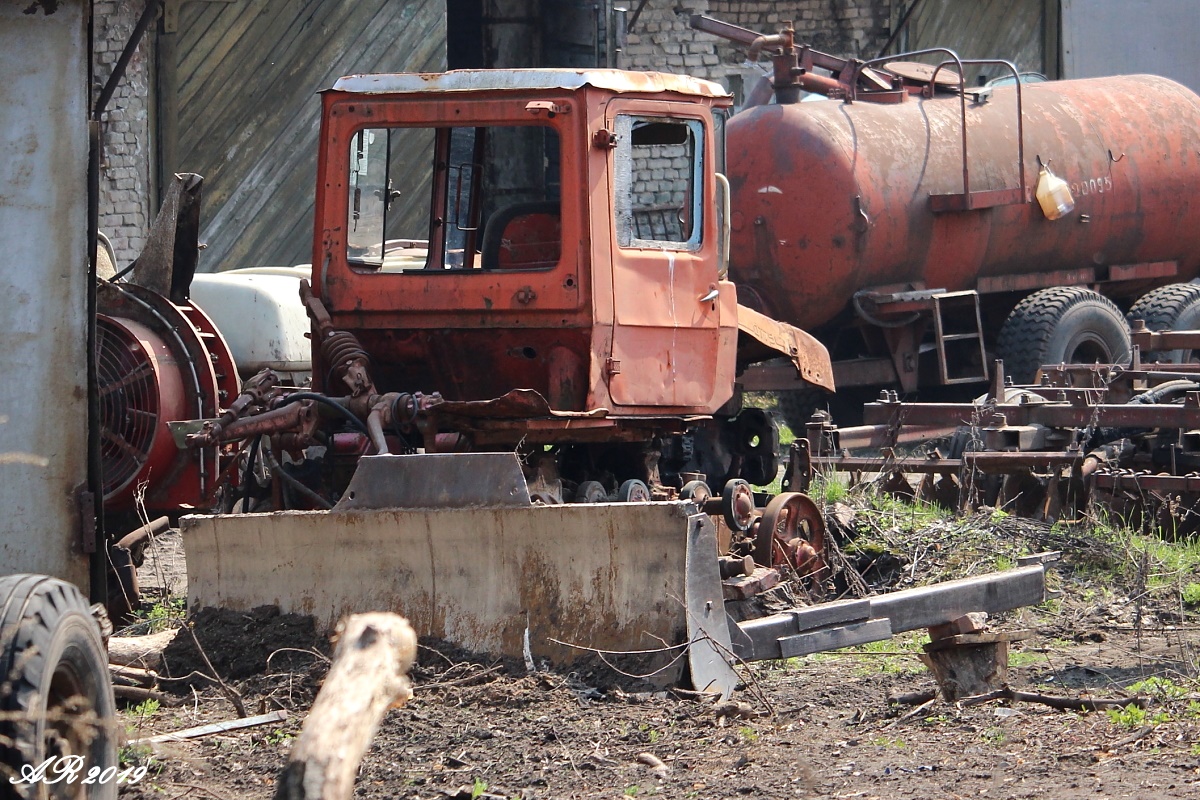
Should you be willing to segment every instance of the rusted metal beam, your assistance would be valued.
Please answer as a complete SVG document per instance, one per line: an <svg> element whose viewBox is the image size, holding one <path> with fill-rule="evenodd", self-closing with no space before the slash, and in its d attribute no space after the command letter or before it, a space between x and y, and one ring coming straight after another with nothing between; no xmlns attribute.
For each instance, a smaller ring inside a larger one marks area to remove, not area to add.
<svg viewBox="0 0 1200 800"><path fill-rule="evenodd" d="M868 424L943 425L951 424L972 425L985 428L1009 425L1043 425L1050 428L1111 427L1159 428L1164 427L1189 428L1200 427L1200 393L1190 393L1185 405L1163 404L1086 404L1052 403L1030 404L998 404L991 408L962 404L912 403L873 403L864 406L864 419Z"/></svg>

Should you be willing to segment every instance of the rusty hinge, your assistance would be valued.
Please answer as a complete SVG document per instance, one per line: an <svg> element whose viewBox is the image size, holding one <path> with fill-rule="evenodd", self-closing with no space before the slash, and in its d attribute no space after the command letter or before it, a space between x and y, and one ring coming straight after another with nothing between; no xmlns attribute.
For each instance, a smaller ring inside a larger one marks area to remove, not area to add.
<svg viewBox="0 0 1200 800"><path fill-rule="evenodd" d="M593 143L594 147L611 149L616 147L618 142L618 138L615 132L605 129L598 129L593 135Z"/></svg>
<svg viewBox="0 0 1200 800"><path fill-rule="evenodd" d="M79 515L79 527L82 552L86 554L91 554L97 552L96 534L97 530L95 511L95 494L88 490L86 484L79 484L75 490L75 496L77 508Z"/></svg>
<svg viewBox="0 0 1200 800"><path fill-rule="evenodd" d="M609 357L606 362L606 371L610 376L620 374L621 370L620 361Z"/></svg>

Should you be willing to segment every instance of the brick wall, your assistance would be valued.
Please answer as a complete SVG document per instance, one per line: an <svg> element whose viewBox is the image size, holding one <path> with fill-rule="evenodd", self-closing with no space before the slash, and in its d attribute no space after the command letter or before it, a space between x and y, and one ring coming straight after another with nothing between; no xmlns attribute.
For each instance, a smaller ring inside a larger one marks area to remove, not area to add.
<svg viewBox="0 0 1200 800"><path fill-rule="evenodd" d="M152 149L148 112L151 83L149 67L153 34L151 30L136 51L102 118L101 125L104 153L100 171L99 230L109 237L116 253L118 270L128 265L141 251L152 215L151 167ZM106 83L144 7L142 0L98 0L94 4L94 65L93 99Z"/></svg>
<svg viewBox="0 0 1200 800"><path fill-rule="evenodd" d="M804 0L741 2L734 0L701 0L677 15L671 5L647 3L627 39L627 43L621 54L619 66L627 69L678 72L721 82L740 99L743 85L747 91L759 75L769 70L768 62L761 58L757 66L746 63L745 49L717 37L693 31L688 27L688 16L691 12L704 14L765 34L777 33L786 21L792 20L798 42L830 53L867 59L875 56L888 39L893 0Z"/></svg>

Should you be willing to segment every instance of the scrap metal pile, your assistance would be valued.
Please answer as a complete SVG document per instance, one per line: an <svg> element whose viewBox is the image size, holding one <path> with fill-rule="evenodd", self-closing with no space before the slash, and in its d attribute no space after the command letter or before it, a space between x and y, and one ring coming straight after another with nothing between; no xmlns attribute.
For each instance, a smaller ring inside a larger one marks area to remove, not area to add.
<svg viewBox="0 0 1200 800"><path fill-rule="evenodd" d="M1034 385L1015 385L1005 380L1003 364L998 361L988 394L970 403L923 403L899 401L895 392L884 391L878 401L864 405L864 425L839 429L825 412L815 414L803 437L791 446L783 488L804 492L817 472L846 471L857 480L867 473L880 475L886 490L965 510L984 505L1046 521L1076 519L1099 508L1132 525L1154 528L1167 535L1184 536L1200 530L1200 364L1190 363L1193 348L1200 348L1200 331L1152 332L1136 321L1133 328L1133 356L1130 365L1044 365ZM878 448L878 456L850 455L858 448ZM903 456L898 444L926 443Z"/></svg>

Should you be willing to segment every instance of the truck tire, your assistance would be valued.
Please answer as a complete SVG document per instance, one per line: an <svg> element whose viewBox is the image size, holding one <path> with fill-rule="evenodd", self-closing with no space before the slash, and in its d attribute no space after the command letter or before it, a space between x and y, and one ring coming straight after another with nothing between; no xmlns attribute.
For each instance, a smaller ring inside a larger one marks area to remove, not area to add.
<svg viewBox="0 0 1200 800"><path fill-rule="evenodd" d="M1180 283L1161 287L1146 294L1134 303L1127 315L1127 320L1132 324L1134 320L1141 319L1150 331L1200 330L1200 284ZM1187 363L1199 360L1197 351L1178 349L1177 350L1142 353L1143 362L1164 363Z"/></svg>
<svg viewBox="0 0 1200 800"><path fill-rule="evenodd" d="M73 585L57 579L39 575L22 574L0 577L0 710L8 718L0 719L0 781L9 786L9 777L20 776L22 765L36 766L55 756L82 756L84 768L74 783L47 784L40 782L13 785L18 797L42 799L64 797L106 800L116 797L116 782L80 784L94 767L94 776L117 769L115 704L104 645L87 601Z"/></svg>
<svg viewBox="0 0 1200 800"><path fill-rule="evenodd" d="M1117 306L1099 293L1080 287L1051 287L1031 294L1019 303L1004 322L997 341L997 353L1004 362L1005 374L1018 384L1028 384L1033 381L1040 366L1045 364L1074 363L1091 364L1096 363L1123 364L1128 362L1131 352L1129 327Z"/></svg>

